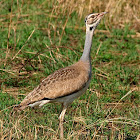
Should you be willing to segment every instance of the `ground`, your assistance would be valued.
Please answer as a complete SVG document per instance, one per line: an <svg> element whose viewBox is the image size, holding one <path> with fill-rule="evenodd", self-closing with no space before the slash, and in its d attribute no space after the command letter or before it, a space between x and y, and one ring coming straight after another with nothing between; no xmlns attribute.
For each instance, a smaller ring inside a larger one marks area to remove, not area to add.
<svg viewBox="0 0 140 140"><path fill-rule="evenodd" d="M28 108L23 111L19 112L14 111L14 105L20 103L28 93L40 83L40 81L59 68L65 67L78 61L83 51L85 36L84 16L88 11L78 16L78 12L67 5L54 1L49 2L47 1L30 1L26 2L12 1L1 1L0 28L0 63L0 89L0 139L55 139L59 138L58 123L59 125L58 117L61 111L61 105L57 104L48 104L41 108ZM140 123L139 123L140 81L140 36L138 26L134 27L133 24L120 24L118 20L118 26L114 23L115 17L112 23L108 15L106 15L95 32L91 51L92 65L92 78L90 86L86 93L74 101L67 111L65 116L64 129L64 135L66 139L119 139L128 139L132 140L139 139Z"/></svg>

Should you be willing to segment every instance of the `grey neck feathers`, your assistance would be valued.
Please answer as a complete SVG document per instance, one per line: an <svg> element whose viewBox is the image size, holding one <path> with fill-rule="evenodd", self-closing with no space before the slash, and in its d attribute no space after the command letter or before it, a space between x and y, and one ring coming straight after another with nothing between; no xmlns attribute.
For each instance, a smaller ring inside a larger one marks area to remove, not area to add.
<svg viewBox="0 0 140 140"><path fill-rule="evenodd" d="M94 34L95 27L93 28L87 28L86 31L86 37L85 41L84 50L82 55L80 59L81 60L86 62L90 62L90 52L92 44L93 32Z"/></svg>

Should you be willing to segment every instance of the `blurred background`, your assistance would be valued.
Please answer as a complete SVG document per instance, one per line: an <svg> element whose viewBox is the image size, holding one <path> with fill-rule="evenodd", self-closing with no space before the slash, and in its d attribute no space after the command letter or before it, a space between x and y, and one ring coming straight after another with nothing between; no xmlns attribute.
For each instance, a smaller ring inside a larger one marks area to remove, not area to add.
<svg viewBox="0 0 140 140"><path fill-rule="evenodd" d="M117 139L122 140L126 139L133 140L140 139L139 114L140 73L140 1L138 0L82 0L1 0L0 3L0 90L0 139L59 139L58 122L58 117L62 106L49 104L40 109L28 109L23 112L17 113L13 111L13 105L20 103L27 94L40 83L40 81L59 68L65 67L78 61L83 51L85 36L85 25L84 20L86 15L95 12L108 12L102 20L95 32L93 40L93 45L91 50L92 64L92 79L89 90L71 105L65 116L64 130L66 139L112 139Z"/></svg>

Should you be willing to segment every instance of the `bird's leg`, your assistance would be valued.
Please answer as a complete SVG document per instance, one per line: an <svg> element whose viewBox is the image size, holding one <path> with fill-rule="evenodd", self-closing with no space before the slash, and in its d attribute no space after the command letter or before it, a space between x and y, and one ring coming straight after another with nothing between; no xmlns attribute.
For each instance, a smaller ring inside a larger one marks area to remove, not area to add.
<svg viewBox="0 0 140 140"><path fill-rule="evenodd" d="M62 106L63 108L61 113L59 117L59 122L60 120L59 124L60 130L60 139L63 140L64 139L63 132L63 125L64 117L67 107L68 106L63 104Z"/></svg>

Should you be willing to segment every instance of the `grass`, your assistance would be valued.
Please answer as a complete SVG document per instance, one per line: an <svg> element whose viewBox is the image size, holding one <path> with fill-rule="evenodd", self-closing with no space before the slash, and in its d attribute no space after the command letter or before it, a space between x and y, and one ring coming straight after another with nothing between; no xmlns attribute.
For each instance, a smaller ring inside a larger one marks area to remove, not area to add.
<svg viewBox="0 0 140 140"><path fill-rule="evenodd" d="M31 109L29 108L21 112L16 112L12 109L14 105L20 103L29 92L40 83L41 80L59 68L70 65L78 61L82 53L85 38L84 15L93 11L88 3L85 7L84 1L79 7L78 0L75 6L73 1L68 1L60 3L59 1L20 1L0 1L1 6L0 21L0 75L0 90L0 139L59 139L58 118L62 106L54 104L48 104L40 109ZM93 40L93 44L91 52L92 62L92 80L89 88L86 93L76 100L73 103L68 109L65 117L64 130L66 139L113 139L127 139L132 140L139 139L140 124L139 121L139 105L140 99L139 95L140 91L140 62L139 57L140 49L139 30L136 25L134 26L132 18L126 17L122 24L118 19L118 15L123 12L127 2L123 1L119 3L123 9L117 9L116 13L111 9L109 14L103 19L95 33ZM101 11L98 9L107 9L111 6L115 5L115 1L111 0L112 4L98 3L94 10ZM139 15L134 9L139 2L135 0L132 7L130 1L127 1L129 9L128 14L132 9L135 16ZM115 15L112 21L111 14ZM124 23L128 23L129 20L130 25ZM125 12L121 15L124 16Z"/></svg>

